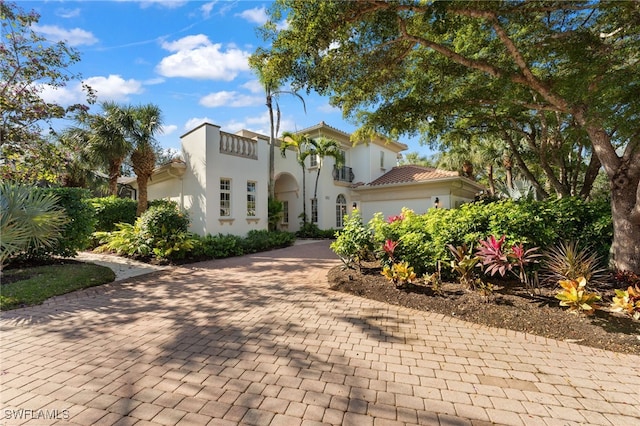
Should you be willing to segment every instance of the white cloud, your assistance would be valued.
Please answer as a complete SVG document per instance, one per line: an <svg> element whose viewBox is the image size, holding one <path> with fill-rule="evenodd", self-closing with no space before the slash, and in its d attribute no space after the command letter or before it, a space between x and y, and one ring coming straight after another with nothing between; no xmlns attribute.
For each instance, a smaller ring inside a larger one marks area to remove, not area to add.
<svg viewBox="0 0 640 426"><path fill-rule="evenodd" d="M241 85L241 87L246 89L250 91L252 93L260 94L264 94L264 88L260 82L256 79L247 82Z"/></svg>
<svg viewBox="0 0 640 426"><path fill-rule="evenodd" d="M257 7L252 9L247 9L237 15L248 21L259 25L263 25L267 22L268 18L265 6L261 7Z"/></svg>
<svg viewBox="0 0 640 426"><path fill-rule="evenodd" d="M86 103L86 93L81 85L85 84L91 87L96 93L98 102L102 102L110 100L115 101L125 101L129 100L130 95L139 94L143 91L142 85L139 81L132 79L126 80L118 75L109 75L108 77L100 76L96 76L85 79L82 83L77 83L62 87L57 87L46 85L42 85L41 97L48 102L54 102L66 106L78 103Z"/></svg>
<svg viewBox="0 0 640 426"><path fill-rule="evenodd" d="M199 8L202 12L204 18L209 18L213 9L214 5L218 2L217 1L214 1L206 3Z"/></svg>
<svg viewBox="0 0 640 426"><path fill-rule="evenodd" d="M60 8L55 11L57 16L68 19L68 18L72 18L77 17L80 15L80 10L79 8L73 9L68 9Z"/></svg>
<svg viewBox="0 0 640 426"><path fill-rule="evenodd" d="M33 24L32 27L35 32L39 33L51 41L55 42L64 41L70 46L88 45L92 45L98 42L98 39L90 32L77 28L69 30L61 28L57 26L49 25L43 25Z"/></svg>
<svg viewBox="0 0 640 426"><path fill-rule="evenodd" d="M166 77L181 77L199 79L207 79L229 81L233 80L240 71L249 71L248 58L251 53L229 45L225 51L220 43L212 44L206 35L200 35L188 36L173 42L162 42L162 48L175 53L163 58L155 69L159 74Z"/></svg>
<svg viewBox="0 0 640 426"><path fill-rule="evenodd" d="M177 52L185 50L190 50L195 49L201 47L211 46L212 44L206 35L202 34L194 35L187 36L173 42L162 41L162 48L171 52Z"/></svg>
<svg viewBox="0 0 640 426"><path fill-rule="evenodd" d="M260 105L264 100L260 97L244 95L234 91L222 91L211 93L201 98L199 102L202 106L214 108L217 107L243 107Z"/></svg>
<svg viewBox="0 0 640 426"><path fill-rule="evenodd" d="M192 130L202 124L206 122L206 123L215 124L215 121L211 119L208 117L195 117L190 119L185 123L184 128L185 132Z"/></svg>
<svg viewBox="0 0 640 426"><path fill-rule="evenodd" d="M163 125L160 133L161 135L166 136L174 133L178 128L178 126L176 125Z"/></svg>
<svg viewBox="0 0 640 426"><path fill-rule="evenodd" d="M81 84L76 84L76 85L65 87L58 87L47 85L42 85L40 95L45 102L54 103L64 106L67 106L79 103L86 103L86 94L82 89Z"/></svg>
<svg viewBox="0 0 640 426"><path fill-rule="evenodd" d="M234 133L240 130L244 129L265 135L270 135L270 122L268 113L265 107L265 112L259 115L250 117L246 117L242 120L233 120L223 123L222 124L222 130L227 132ZM288 118L283 118L280 125L279 136L281 135L283 131L296 131L297 127L294 120Z"/></svg>
<svg viewBox="0 0 640 426"><path fill-rule="evenodd" d="M129 99L129 95L138 94L143 92L142 84L140 81L133 79L125 80L119 75L114 75L112 74L107 77L99 76L88 78L83 82L95 90L99 101L113 100L114 101L125 101Z"/></svg>

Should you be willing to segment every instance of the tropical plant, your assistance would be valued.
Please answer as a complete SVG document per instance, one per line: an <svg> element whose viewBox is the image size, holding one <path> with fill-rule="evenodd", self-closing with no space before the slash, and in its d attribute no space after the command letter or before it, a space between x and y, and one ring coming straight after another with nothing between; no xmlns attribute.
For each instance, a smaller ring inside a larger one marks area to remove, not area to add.
<svg viewBox="0 0 640 426"><path fill-rule="evenodd" d="M408 283L413 283L416 279L416 274L414 271L413 267L409 266L409 262L402 262L398 263L394 263L390 266L384 266L381 274L390 281L397 287L399 287Z"/></svg>
<svg viewBox="0 0 640 426"><path fill-rule="evenodd" d="M91 162L104 165L108 176L110 195L117 196L118 190L117 181L121 173L121 166L132 151L133 146L126 133L131 126L131 116L127 113L127 109L111 101L102 103L102 113L94 115L87 114L79 116L80 130L88 135L88 141L87 154Z"/></svg>
<svg viewBox="0 0 640 426"><path fill-rule="evenodd" d="M452 271L457 274L460 283L467 289L474 289L477 283L475 270L480 261L480 257L471 255L472 249L470 249L464 244L460 246L454 246L450 244L447 246L454 259L450 262Z"/></svg>
<svg viewBox="0 0 640 426"><path fill-rule="evenodd" d="M543 267L544 276L546 281L569 280L575 280L583 276L587 282L592 284L605 282L606 278L606 269L602 268L600 257L588 247L580 247L577 241L569 241L567 242L562 242L546 251L544 258Z"/></svg>
<svg viewBox="0 0 640 426"><path fill-rule="evenodd" d="M3 181L0 185L0 267L4 266L6 261L12 256L33 247L50 247L55 244L63 228L68 221L67 216L62 208L57 205L58 200L56 196L39 191L35 188Z"/></svg>
<svg viewBox="0 0 640 426"><path fill-rule="evenodd" d="M334 140L322 137L315 140L311 149L310 155L314 155L317 156L317 165L313 199L317 199L318 182L325 158L330 157L334 159L337 166L341 166L344 161L344 158L338 142Z"/></svg>
<svg viewBox="0 0 640 426"><path fill-rule="evenodd" d="M560 301L560 305L569 307L569 311L572 313L581 313L592 314L598 306L597 303L601 298L598 294L592 292L588 292L586 286L588 281L583 277L579 277L576 279L560 280L559 283L562 288L555 296Z"/></svg>
<svg viewBox="0 0 640 426"><path fill-rule="evenodd" d="M280 106L278 100L280 95L287 94L297 97L302 103L303 109L306 114L306 105L304 99L296 91L290 90L283 90L280 88L283 78L278 75L279 71L279 67L275 66L268 61L268 55L259 49L249 60L250 67L257 72L259 81L265 89L266 105L268 109L270 124L269 155L269 197L275 200L275 146L279 131L281 116ZM276 109L276 117L274 123L274 102Z"/></svg>
<svg viewBox="0 0 640 426"><path fill-rule="evenodd" d="M302 169L303 212L302 217L303 224L307 222L308 218L306 211L306 167L305 162L307 157L311 156L311 148L315 142L307 134L299 134L288 132L283 132L281 145L280 146L281 154L284 158L288 149L291 148L295 151L296 160Z"/></svg>
<svg viewBox="0 0 640 426"><path fill-rule="evenodd" d="M481 247L477 250L476 254L481 261L481 263L485 268L483 273L493 275L497 272L502 276L512 269L512 265L507 255L503 251L503 245L505 241L506 235L503 235L500 239L496 239L492 234L485 240L479 240Z"/></svg>
<svg viewBox="0 0 640 426"><path fill-rule="evenodd" d="M538 263L538 259L541 255L537 253L538 247L531 248L526 250L522 244L516 244L511 247L511 252L507 254L507 256L514 267L518 268L518 273L517 275L521 283L525 284L525 286L533 290L538 284L537 279L537 275L534 276L534 281L533 283L526 268L529 265L533 263Z"/></svg>
<svg viewBox="0 0 640 426"><path fill-rule="evenodd" d="M509 251L504 250L503 245L505 241L506 235L503 235L500 239L496 239L492 234L485 240L479 240L481 247L475 252L485 268L483 273L493 275L497 272L503 277L507 272L512 272L526 287L533 288L533 284L526 269L530 264L535 263L540 255L536 253L538 249L537 247L525 249L522 243L512 245Z"/></svg>
<svg viewBox="0 0 640 426"><path fill-rule="evenodd" d="M613 312L622 312L630 316L636 320L640 320L640 286L636 285L635 287L630 286L625 290L615 289L615 297L613 297L610 307Z"/></svg>
<svg viewBox="0 0 640 426"><path fill-rule="evenodd" d="M157 105L151 104L147 104L127 109L127 113L131 118L127 121L131 124L127 131L130 136L133 147L131 154L131 159L133 170L135 173L138 186L138 202L137 215L139 216L146 211L148 199L147 190L148 182L152 175L156 164L155 147L156 143L155 136L162 128L162 114L160 109Z"/></svg>
<svg viewBox="0 0 640 426"><path fill-rule="evenodd" d="M269 197L268 202L268 228L271 232L277 230L278 225L282 219L284 211L284 206L283 202L278 200L274 198Z"/></svg>

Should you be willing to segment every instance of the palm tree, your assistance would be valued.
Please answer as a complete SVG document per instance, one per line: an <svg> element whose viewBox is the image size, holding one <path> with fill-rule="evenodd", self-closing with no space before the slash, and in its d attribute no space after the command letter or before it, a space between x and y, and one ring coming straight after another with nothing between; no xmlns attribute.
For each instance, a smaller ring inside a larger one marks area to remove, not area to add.
<svg viewBox="0 0 640 426"><path fill-rule="evenodd" d="M344 160L340 145L337 141L323 137L322 137L315 140L311 151L311 155L317 155L317 169L315 182L314 195L313 199L317 199L318 181L325 157L329 157L334 158L336 165L341 165L344 161Z"/></svg>
<svg viewBox="0 0 640 426"><path fill-rule="evenodd" d="M84 116L80 123L85 125L89 133L88 146L88 155L91 160L103 164L107 169L109 184L109 194L117 196L118 191L117 182L122 164L130 153L133 147L127 136L127 131L131 126L130 117L127 113L126 109L113 102L106 102L102 104L103 114Z"/></svg>
<svg viewBox="0 0 640 426"><path fill-rule="evenodd" d="M281 155L286 158L286 152L289 147L293 148L296 154L296 160L302 169L303 205L303 223L307 223L306 204L306 172L305 160L311 153L310 147L314 146L315 142L307 134L296 134L289 132L284 132L282 136L283 141L280 146Z"/></svg>
<svg viewBox="0 0 640 426"><path fill-rule="evenodd" d="M58 197L38 191L38 188L6 182L1 182L0 188L0 271L7 260L12 256L31 247L36 247L50 246L56 242L62 229L69 219L64 210L57 206Z"/></svg>
<svg viewBox="0 0 640 426"><path fill-rule="evenodd" d="M162 128L162 116L160 108L152 103L135 107L127 107L127 113L131 118L129 127L127 130L133 146L133 150L131 154L131 160L134 173L136 174L138 187L138 198L137 215L139 216L147 209L148 199L147 190L148 182L152 175L156 162L155 147L156 143L155 136Z"/></svg>
<svg viewBox="0 0 640 426"><path fill-rule="evenodd" d="M275 199L275 144L279 130L281 116L281 112L278 99L281 94L289 94L295 96L302 102L304 110L306 114L306 105L304 99L297 92L290 90L281 90L280 88L282 79L277 77L275 72L268 67L268 54L259 49L258 53L254 54L249 61L251 67L257 72L258 78L265 90L266 101L266 105L268 109L270 122L269 173L269 198ZM274 121L274 102L276 109L276 116Z"/></svg>

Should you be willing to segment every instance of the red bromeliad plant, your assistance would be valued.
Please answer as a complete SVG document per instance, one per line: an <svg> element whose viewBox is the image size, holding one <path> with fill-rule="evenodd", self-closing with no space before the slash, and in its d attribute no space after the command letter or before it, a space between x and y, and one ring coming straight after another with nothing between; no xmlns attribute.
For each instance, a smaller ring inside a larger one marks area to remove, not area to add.
<svg viewBox="0 0 640 426"><path fill-rule="evenodd" d="M392 262L394 259L394 252L399 242L395 242L389 239L387 239L383 245L383 249L390 259Z"/></svg>
<svg viewBox="0 0 640 426"><path fill-rule="evenodd" d="M538 247L536 247L525 250L523 245L520 243L511 247L511 252L506 256L511 260L512 264L518 267L519 271L518 278L519 276L520 281L528 287L531 287L530 278L526 271L525 267L530 264L538 262L537 258L541 256L538 252Z"/></svg>
<svg viewBox="0 0 640 426"><path fill-rule="evenodd" d="M537 258L541 256L537 252L537 247L526 250L522 244L516 244L511 247L509 253L504 253L503 246L506 236L504 235L498 240L492 235L485 240L479 242L481 246L475 254L481 259L482 264L485 268L484 273L494 275L497 271L503 277L507 271L513 272L524 285L530 286L530 280L525 268L532 263L537 263ZM518 267L518 272L514 272L514 267Z"/></svg>
<svg viewBox="0 0 640 426"><path fill-rule="evenodd" d="M503 245L506 237L504 234L498 241L492 234L485 240L479 240L481 247L477 250L476 254L481 260L482 265L485 267L484 273L494 276L497 271L502 277L513 268L507 256L503 251Z"/></svg>

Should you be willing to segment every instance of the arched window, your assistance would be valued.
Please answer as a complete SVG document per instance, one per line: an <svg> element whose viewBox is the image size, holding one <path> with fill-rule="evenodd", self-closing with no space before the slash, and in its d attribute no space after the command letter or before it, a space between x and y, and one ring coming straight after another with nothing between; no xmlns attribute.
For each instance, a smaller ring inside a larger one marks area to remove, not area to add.
<svg viewBox="0 0 640 426"><path fill-rule="evenodd" d="M342 194L338 194L336 201L336 228L343 228L344 217L347 213L347 204L345 196Z"/></svg>

